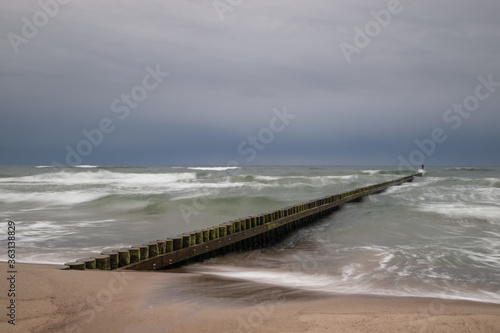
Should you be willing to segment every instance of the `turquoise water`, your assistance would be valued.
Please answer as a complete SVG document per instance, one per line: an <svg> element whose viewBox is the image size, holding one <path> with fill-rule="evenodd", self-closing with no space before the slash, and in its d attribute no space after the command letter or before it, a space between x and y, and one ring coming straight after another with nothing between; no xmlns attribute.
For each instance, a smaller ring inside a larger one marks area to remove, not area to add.
<svg viewBox="0 0 500 333"><path fill-rule="evenodd" d="M441 167L427 169L424 177L366 198L362 202L348 204L332 215L307 228L302 229L273 247L249 252L232 254L189 266L190 270L214 276L334 294L365 294L407 296L428 296L455 299L466 299L500 303L500 172L500 168L468 168ZM264 212L324 196L401 177L418 171L402 171L389 167L114 167L86 166L59 168L39 166L35 167L0 167L0 206L4 220L14 220L17 225L17 257L20 261L59 264L113 248L174 236L181 233ZM6 259L6 246L1 246L0 255Z"/></svg>

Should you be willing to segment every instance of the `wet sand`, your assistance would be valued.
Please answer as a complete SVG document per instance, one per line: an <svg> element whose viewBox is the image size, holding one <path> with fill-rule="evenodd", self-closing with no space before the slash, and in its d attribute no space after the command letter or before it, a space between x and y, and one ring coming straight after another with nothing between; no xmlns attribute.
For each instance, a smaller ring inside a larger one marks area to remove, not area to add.
<svg viewBox="0 0 500 333"><path fill-rule="evenodd" d="M0 268L4 276L1 280L0 304L3 312L0 328L1 332L234 332L461 332L500 332L500 304L495 304L422 298L380 297L364 296L323 296L260 285L215 279L181 271L157 272L62 271L58 265L16 264L16 326L8 324L7 309L10 299L7 294L9 287L7 263L0 263Z"/></svg>

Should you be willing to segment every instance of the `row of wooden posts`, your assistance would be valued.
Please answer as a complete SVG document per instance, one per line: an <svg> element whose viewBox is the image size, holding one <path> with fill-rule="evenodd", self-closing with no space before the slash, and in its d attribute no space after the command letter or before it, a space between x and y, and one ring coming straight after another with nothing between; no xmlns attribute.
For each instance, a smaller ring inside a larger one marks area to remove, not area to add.
<svg viewBox="0 0 500 333"><path fill-rule="evenodd" d="M249 217L221 224L210 228L184 233L176 237L157 240L146 244L134 245L130 247L106 251L94 257L81 259L65 264L65 268L81 270L90 269L112 270L119 269L154 270L166 268L196 260L201 260L235 251L250 250L274 244L292 231L309 224L329 214L347 202L358 200L365 196L383 191L388 187L412 181L415 176L422 176L421 172L413 175L382 183L357 189L350 191L309 201L267 213Z"/></svg>

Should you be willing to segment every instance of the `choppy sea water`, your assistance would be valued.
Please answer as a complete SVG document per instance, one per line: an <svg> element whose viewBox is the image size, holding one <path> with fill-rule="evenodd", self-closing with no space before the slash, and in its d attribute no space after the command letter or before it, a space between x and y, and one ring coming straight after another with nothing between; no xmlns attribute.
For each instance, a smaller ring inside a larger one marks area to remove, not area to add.
<svg viewBox="0 0 500 333"><path fill-rule="evenodd" d="M428 167L424 177L366 198L361 202L344 205L342 209L310 226L296 232L273 247L247 252L235 253L190 266L186 269L210 276L328 294L360 294L449 298L500 303L500 168ZM0 208L2 219L16 221L16 256L19 261L41 263L63 263L111 248L121 247L167 237L251 215L262 213L312 199L398 178L418 171L402 171L389 167L119 167L85 166L57 168L47 166L23 167L2 166L0 170ZM0 260L6 260L7 245L0 247ZM0 237L5 245L8 231L6 226Z"/></svg>

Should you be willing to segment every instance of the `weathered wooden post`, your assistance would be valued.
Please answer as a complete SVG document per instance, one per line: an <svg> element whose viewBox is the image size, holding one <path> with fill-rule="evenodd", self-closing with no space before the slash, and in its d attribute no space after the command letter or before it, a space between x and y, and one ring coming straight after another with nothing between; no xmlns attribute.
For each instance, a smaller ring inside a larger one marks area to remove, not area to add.
<svg viewBox="0 0 500 333"><path fill-rule="evenodd" d="M118 256L118 250L114 251L107 251L101 252L101 255L108 255L110 258L110 269L113 270L118 268L119 259Z"/></svg>
<svg viewBox="0 0 500 333"><path fill-rule="evenodd" d="M183 248L183 237L176 237L172 238L172 247L173 251L175 251L179 250Z"/></svg>
<svg viewBox="0 0 500 333"><path fill-rule="evenodd" d="M102 270L109 270L111 269L110 262L110 256L108 255L98 255L94 257L93 257L96 261L96 268Z"/></svg>
<svg viewBox="0 0 500 333"><path fill-rule="evenodd" d="M136 263L140 261L141 261L140 249L135 247L128 249L128 250L130 254L130 263Z"/></svg>
<svg viewBox="0 0 500 333"><path fill-rule="evenodd" d="M196 244L200 244L203 243L203 231L199 230L195 231L195 240Z"/></svg>
<svg viewBox="0 0 500 333"><path fill-rule="evenodd" d="M125 249L123 248L118 251L119 257L119 267L121 267L126 266L130 264L130 254L129 249Z"/></svg>
<svg viewBox="0 0 500 333"><path fill-rule="evenodd" d="M70 263L65 263L64 265L69 267L70 270L84 270L86 269L85 264L84 262L68 262Z"/></svg>
<svg viewBox="0 0 500 333"><path fill-rule="evenodd" d="M159 255L167 253L166 252L166 240L164 239L158 239L160 240L156 240L156 241L158 245L158 253Z"/></svg>
<svg viewBox="0 0 500 333"><path fill-rule="evenodd" d="M81 258L83 259L78 259L77 262L81 262L85 263L85 268L88 269L96 269L96 260L93 258Z"/></svg>
<svg viewBox="0 0 500 333"><path fill-rule="evenodd" d="M157 242L152 242L144 244L145 245L148 247L148 258L152 258L158 256L159 253L158 244Z"/></svg>
<svg viewBox="0 0 500 333"><path fill-rule="evenodd" d="M184 234L180 235L182 238L183 243L182 247L185 248L187 248L191 246L191 235L189 234Z"/></svg>
<svg viewBox="0 0 500 333"><path fill-rule="evenodd" d="M166 243L165 252L166 253L174 252L173 251L173 239L167 239L165 243Z"/></svg>
<svg viewBox="0 0 500 333"><path fill-rule="evenodd" d="M133 248L138 248L140 251L140 260L144 260L149 258L149 249L148 245L142 244L137 244L139 245L134 245L130 247Z"/></svg>

